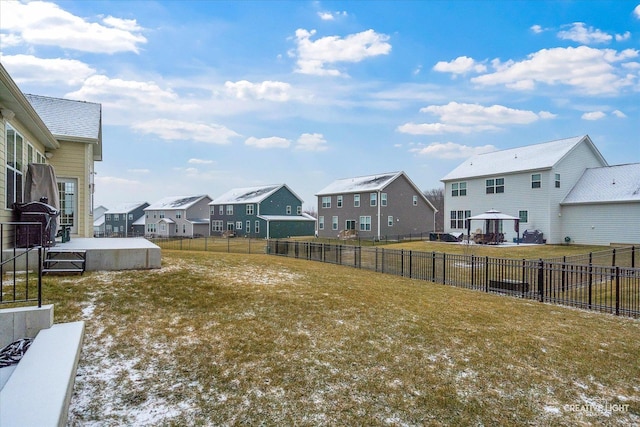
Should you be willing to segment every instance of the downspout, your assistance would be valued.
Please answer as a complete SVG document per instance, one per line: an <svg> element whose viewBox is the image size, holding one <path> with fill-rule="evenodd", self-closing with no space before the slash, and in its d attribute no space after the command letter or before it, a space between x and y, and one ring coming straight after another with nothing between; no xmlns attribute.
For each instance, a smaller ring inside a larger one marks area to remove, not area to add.
<svg viewBox="0 0 640 427"><path fill-rule="evenodd" d="M377 227L377 235L378 241L380 241L381 235L381 230L380 226L381 222L381 190L378 190L377 195L377 206L378 210Z"/></svg>

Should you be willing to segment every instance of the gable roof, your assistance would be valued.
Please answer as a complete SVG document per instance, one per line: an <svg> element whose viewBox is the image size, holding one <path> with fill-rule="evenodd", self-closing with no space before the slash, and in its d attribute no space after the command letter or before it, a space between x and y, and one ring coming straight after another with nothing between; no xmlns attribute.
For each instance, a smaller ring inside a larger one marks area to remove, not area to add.
<svg viewBox="0 0 640 427"><path fill-rule="evenodd" d="M234 188L213 200L209 205L230 204L241 204L259 203L263 201L280 189L284 187L302 203L303 201L285 184L276 184L274 185L256 186L252 187Z"/></svg>
<svg viewBox="0 0 640 427"><path fill-rule="evenodd" d="M383 189L398 177L404 174L404 172L391 172L381 174L339 179L333 182L326 187L319 191L316 195L342 194L347 193L354 193L372 191L378 191Z"/></svg>
<svg viewBox="0 0 640 427"><path fill-rule="evenodd" d="M47 97L38 95L25 94L26 98L44 122L53 135L59 140L63 140L95 144L94 153L94 160L102 161L102 117L101 104L89 102Z"/></svg>
<svg viewBox="0 0 640 427"><path fill-rule="evenodd" d="M188 209L198 202L206 198L210 197L206 195L196 195L194 196L172 196L166 197L152 204L144 209L145 211L158 210L181 210Z"/></svg>
<svg viewBox="0 0 640 427"><path fill-rule="evenodd" d="M588 145L604 165L608 165L588 135L556 140L548 142L486 153L476 155L466 160L440 180L449 181L475 177L514 173L533 170L550 169L583 142Z"/></svg>
<svg viewBox="0 0 640 427"><path fill-rule="evenodd" d="M628 164L586 169L582 176L560 204L608 203L609 202L640 202L640 163Z"/></svg>
<svg viewBox="0 0 640 427"><path fill-rule="evenodd" d="M148 203L144 202L134 202L132 203L124 203L112 209L108 209L105 213L112 214L125 214L135 210L139 207L143 205L148 205Z"/></svg>

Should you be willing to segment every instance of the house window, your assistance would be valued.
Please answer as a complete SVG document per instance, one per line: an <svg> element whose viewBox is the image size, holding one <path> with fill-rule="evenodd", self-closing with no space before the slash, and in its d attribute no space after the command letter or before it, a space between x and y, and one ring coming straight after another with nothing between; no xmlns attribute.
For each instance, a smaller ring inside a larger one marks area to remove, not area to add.
<svg viewBox="0 0 640 427"><path fill-rule="evenodd" d="M214 220L212 223L212 231L217 232L222 232L223 230L223 221L221 220Z"/></svg>
<svg viewBox="0 0 640 427"><path fill-rule="evenodd" d="M453 229L465 229L465 220L471 216L471 210L459 210L457 211L450 211L450 227Z"/></svg>
<svg viewBox="0 0 640 427"><path fill-rule="evenodd" d="M458 183L452 183L452 194L451 192L452 197L465 196L467 195L467 183L465 182L460 182Z"/></svg>
<svg viewBox="0 0 640 427"><path fill-rule="evenodd" d="M227 231L233 231L234 229L234 222L230 221L228 221L226 227Z"/></svg>
<svg viewBox="0 0 640 427"><path fill-rule="evenodd" d="M166 230L166 225L163 221L163 223L160 223L160 231L165 232Z"/></svg>
<svg viewBox="0 0 640 427"><path fill-rule="evenodd" d="M329 196L323 196L322 199L322 208L331 208L331 197Z"/></svg>
<svg viewBox="0 0 640 427"><path fill-rule="evenodd" d="M156 224L154 223L150 224L148 224L146 225L146 229L147 233L155 233L156 231Z"/></svg>
<svg viewBox="0 0 640 427"><path fill-rule="evenodd" d="M238 230L242 230L242 223L241 221L237 221L236 224L236 229Z"/></svg>
<svg viewBox="0 0 640 427"><path fill-rule="evenodd" d="M393 216L388 216L388 226L391 227L393 226L393 222L394 222Z"/></svg>
<svg viewBox="0 0 640 427"><path fill-rule="evenodd" d="M6 127L6 208L11 209L14 203L21 203L23 194L23 137L8 125Z"/></svg>
<svg viewBox="0 0 640 427"><path fill-rule="evenodd" d="M533 189L537 188L541 188L541 174L532 174L531 177L531 188Z"/></svg>
<svg viewBox="0 0 640 427"><path fill-rule="evenodd" d="M32 145L31 144L27 144L27 164L35 162L34 161L34 149Z"/></svg>
<svg viewBox="0 0 640 427"><path fill-rule="evenodd" d="M247 233L250 233L251 223L250 219L249 221L248 219L246 222L246 227Z"/></svg>
<svg viewBox="0 0 640 427"><path fill-rule="evenodd" d="M182 227L182 231L184 235L186 232L186 224L183 224Z"/></svg>
<svg viewBox="0 0 640 427"><path fill-rule="evenodd" d="M387 206L387 193L381 193L381 201L380 199L381 206Z"/></svg>
<svg viewBox="0 0 640 427"><path fill-rule="evenodd" d="M418 196L416 195L414 195L412 199L413 206L417 206L418 204Z"/></svg>
<svg viewBox="0 0 640 427"><path fill-rule="evenodd" d="M297 206L296 212L297 210L297 215L301 215L302 213L302 206Z"/></svg>
<svg viewBox="0 0 640 427"><path fill-rule="evenodd" d="M255 223L255 231L254 229L255 234L259 234L260 232L260 221L256 220Z"/></svg>
<svg viewBox="0 0 640 427"><path fill-rule="evenodd" d="M223 205L219 205L219 215L223 215L224 213L224 207Z"/></svg>
<svg viewBox="0 0 640 427"><path fill-rule="evenodd" d="M120 220L119 218L119 214L114 214L113 216L113 220L115 221L119 221Z"/></svg>
<svg viewBox="0 0 640 427"><path fill-rule="evenodd" d="M560 182L560 174L555 174L555 188L559 188L561 187Z"/></svg>
<svg viewBox="0 0 640 427"><path fill-rule="evenodd" d="M292 211L292 207L289 205L287 205L286 208L286 213L287 215L291 215Z"/></svg>
<svg viewBox="0 0 640 427"><path fill-rule="evenodd" d="M375 207L373 206L377 206L377 193L370 193L370 206Z"/></svg>
<svg viewBox="0 0 640 427"><path fill-rule="evenodd" d="M160 211L159 213L159 217L160 219L165 218L165 213L164 211Z"/></svg>
<svg viewBox="0 0 640 427"><path fill-rule="evenodd" d="M318 221L318 228L321 230L325 229L324 228L324 216L319 216Z"/></svg>
<svg viewBox="0 0 640 427"><path fill-rule="evenodd" d="M360 231L370 231L371 229L371 216L360 216Z"/></svg>
<svg viewBox="0 0 640 427"><path fill-rule="evenodd" d="M128 219L131 220L133 220L133 214L131 213L128 214Z"/></svg>
<svg viewBox="0 0 640 427"><path fill-rule="evenodd" d="M356 228L356 221L354 220L346 220L345 223L345 229L348 230L355 230Z"/></svg>
<svg viewBox="0 0 640 427"><path fill-rule="evenodd" d="M520 210L522 211L519 211L519 222L522 223L527 223L528 221L528 211L524 210Z"/></svg>
<svg viewBox="0 0 640 427"><path fill-rule="evenodd" d="M111 214L105 214L105 220L107 221L111 221Z"/></svg>
<svg viewBox="0 0 640 427"><path fill-rule="evenodd" d="M354 207L360 207L360 194L354 194Z"/></svg>
<svg viewBox="0 0 640 427"><path fill-rule="evenodd" d="M332 219L332 230L338 230L338 216L333 216Z"/></svg>
<svg viewBox="0 0 640 427"><path fill-rule="evenodd" d="M233 215L233 205L226 205L226 215L231 216L229 215Z"/></svg>
<svg viewBox="0 0 640 427"><path fill-rule="evenodd" d="M344 196L341 195L337 196L337 206L338 208L342 208L343 204L343 197Z"/></svg>
<svg viewBox="0 0 640 427"><path fill-rule="evenodd" d="M180 210L176 211L175 217L176 219L180 219L182 216L182 211L178 211Z"/></svg>
<svg viewBox="0 0 640 427"><path fill-rule="evenodd" d="M246 215L253 215L254 213L254 205L252 204L247 204L246 207Z"/></svg>
<svg viewBox="0 0 640 427"><path fill-rule="evenodd" d="M486 182L486 194L493 194L504 193L504 178L497 178L495 179L487 179Z"/></svg>

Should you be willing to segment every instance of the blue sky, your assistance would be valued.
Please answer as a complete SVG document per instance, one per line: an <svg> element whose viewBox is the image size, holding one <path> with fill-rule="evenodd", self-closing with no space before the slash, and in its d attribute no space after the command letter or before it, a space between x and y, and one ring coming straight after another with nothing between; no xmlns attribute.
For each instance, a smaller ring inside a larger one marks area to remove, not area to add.
<svg viewBox="0 0 640 427"><path fill-rule="evenodd" d="M0 60L24 92L101 103L103 108L103 161L96 164L96 204L111 207L129 202L154 201L173 195L209 194L213 199L235 187L285 183L305 200L305 209L316 205L315 193L336 179L402 170L424 191L443 186L439 179L472 154L589 134L609 164L640 162L640 1L330 1L44 1L22 2L2 0L0 4Z"/></svg>

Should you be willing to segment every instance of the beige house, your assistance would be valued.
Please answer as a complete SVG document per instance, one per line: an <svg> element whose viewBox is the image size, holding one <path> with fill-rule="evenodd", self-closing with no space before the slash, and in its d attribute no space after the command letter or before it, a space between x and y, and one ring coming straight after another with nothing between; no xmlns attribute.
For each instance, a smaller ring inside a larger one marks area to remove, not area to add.
<svg viewBox="0 0 640 427"><path fill-rule="evenodd" d="M24 202L24 186L28 165L32 163L50 163L55 172L60 203L59 224L69 228L72 237L93 237L93 224L94 162L102 160L101 104L23 94L2 65L0 63L0 162L5 165L5 171L0 174L0 223L14 220L13 204Z"/></svg>

